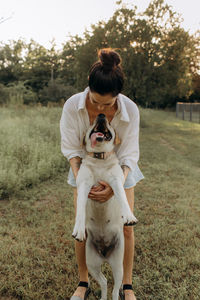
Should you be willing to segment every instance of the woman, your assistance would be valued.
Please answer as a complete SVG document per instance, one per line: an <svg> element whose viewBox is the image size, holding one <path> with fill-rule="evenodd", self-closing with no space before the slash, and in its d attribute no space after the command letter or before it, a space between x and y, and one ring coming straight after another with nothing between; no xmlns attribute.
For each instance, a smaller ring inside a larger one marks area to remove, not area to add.
<svg viewBox="0 0 200 300"><path fill-rule="evenodd" d="M121 60L120 55L111 49L103 49L99 51L99 60L92 65L89 74L89 87L83 92L75 95L66 101L64 106L60 124L61 134L61 149L63 154L69 161L71 166L68 177L68 183L74 187L74 205L76 210L77 193L75 180L77 176L81 161L85 154L85 149L81 146L86 130L94 121L99 113L105 114L111 125L115 130L119 138L119 143L115 146L115 150L126 179L124 187L129 205L132 210L134 206L134 187L138 181L144 178L137 164L139 157L139 112L135 103L125 96L119 93L122 91L124 80L123 72L120 64ZM124 260L123 292L125 300L136 300L132 287L132 276L134 249L134 236L132 227L124 226L125 247ZM86 299L89 292L88 281L88 273L85 258L85 243L81 242L75 241L75 249L80 279L79 285L70 300L77 300ZM106 182L100 181L98 186L92 187L88 197L95 201L103 202L109 200L113 195L112 189Z"/></svg>

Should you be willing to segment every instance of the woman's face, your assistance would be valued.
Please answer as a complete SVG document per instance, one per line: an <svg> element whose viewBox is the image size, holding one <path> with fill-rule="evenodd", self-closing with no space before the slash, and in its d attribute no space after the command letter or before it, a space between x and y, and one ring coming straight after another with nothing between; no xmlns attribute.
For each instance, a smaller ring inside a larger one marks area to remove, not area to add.
<svg viewBox="0 0 200 300"><path fill-rule="evenodd" d="M89 91L89 99L92 105L94 105L96 109L100 111L104 111L108 110L113 107L116 101L117 97L117 96L114 97L110 94L103 95L103 96L97 93Z"/></svg>

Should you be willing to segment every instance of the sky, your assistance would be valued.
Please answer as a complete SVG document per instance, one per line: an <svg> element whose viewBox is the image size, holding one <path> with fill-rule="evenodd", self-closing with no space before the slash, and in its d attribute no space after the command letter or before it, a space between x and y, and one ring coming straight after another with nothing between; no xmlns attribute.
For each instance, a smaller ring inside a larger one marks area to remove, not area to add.
<svg viewBox="0 0 200 300"><path fill-rule="evenodd" d="M6 43L10 40L17 40L20 38L25 39L25 41L29 42L31 38L47 48L50 48L51 42L54 38L58 48L62 48L62 44L68 40L70 34L73 35L77 34L81 36L87 27L88 30L91 24L95 24L99 21L103 20L107 21L113 14L116 9L117 9L116 0L0 0L0 42ZM200 29L200 0L166 0L165 2L173 6L174 10L182 15L184 21L182 24L185 30L189 30L190 33L194 33L198 29ZM138 8L138 12L145 10L151 0L126 0L125 3L135 4ZM7 19L6 21L1 23L2 18Z"/></svg>

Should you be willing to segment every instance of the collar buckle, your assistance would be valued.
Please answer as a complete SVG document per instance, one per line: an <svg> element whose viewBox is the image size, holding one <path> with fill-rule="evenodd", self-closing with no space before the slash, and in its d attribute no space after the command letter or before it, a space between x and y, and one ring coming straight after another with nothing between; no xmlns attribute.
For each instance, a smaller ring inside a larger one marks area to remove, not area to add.
<svg viewBox="0 0 200 300"><path fill-rule="evenodd" d="M104 152L96 153L94 151L93 155L94 153L93 157L99 159L104 159Z"/></svg>

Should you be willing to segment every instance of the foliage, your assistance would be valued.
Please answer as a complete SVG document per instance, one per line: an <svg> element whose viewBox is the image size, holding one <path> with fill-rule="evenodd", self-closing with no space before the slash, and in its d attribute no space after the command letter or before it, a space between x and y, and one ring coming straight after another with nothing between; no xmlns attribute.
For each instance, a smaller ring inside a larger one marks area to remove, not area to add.
<svg viewBox="0 0 200 300"><path fill-rule="evenodd" d="M62 83L61 80L57 79L58 80L50 80L47 86L44 87L39 93L39 99L42 104L46 104L49 102L60 102L63 100L67 99L77 92L77 90L72 86L68 86Z"/></svg>
<svg viewBox="0 0 200 300"><path fill-rule="evenodd" d="M196 79L199 72L200 42L200 32L191 35L181 27L181 16L174 12L172 7L167 4L162 0L152 0L144 13L138 13L136 6L127 5L118 0L118 8L107 22L103 21L93 25L89 30L85 30L83 38L77 35L69 37L68 41L64 44L61 51L57 51L54 39L51 43L51 49L47 49L32 40L28 44L21 40L0 46L0 83L6 85L23 81L29 89L27 96L29 100L25 100L26 104L34 102L35 97L44 104L50 102L57 101L65 95L65 87L60 85L59 81L69 89L73 86L76 90L81 91L87 86L89 69L97 58L97 50L104 47L113 47L122 55L124 72L126 77L124 93L143 107L152 107L163 108L174 105L178 99L185 100L199 98L197 91L199 87L199 83ZM194 80L198 85L194 84Z"/></svg>
<svg viewBox="0 0 200 300"><path fill-rule="evenodd" d="M1 167L0 178L0 198L16 194L22 189L33 186L39 182L46 180L65 169L65 160L61 154L60 147L59 118L60 108L50 108L40 107L30 108L26 106L16 107L12 107L8 108L0 108L0 163Z"/></svg>
<svg viewBox="0 0 200 300"><path fill-rule="evenodd" d="M27 86L26 86L25 82L12 82L14 83L9 83L7 86L0 84L0 104L4 104L13 106L17 106L25 104L35 104L37 101L37 94L31 90L32 89Z"/></svg>
<svg viewBox="0 0 200 300"><path fill-rule="evenodd" d="M0 105L5 104L7 101L9 97L8 91L4 85L0 83Z"/></svg>
<svg viewBox="0 0 200 300"><path fill-rule="evenodd" d="M193 101L200 102L200 76L199 74L195 74L194 73L192 82L193 86L193 92L190 97L190 101Z"/></svg>
<svg viewBox="0 0 200 300"><path fill-rule="evenodd" d="M45 87L48 83L51 78L52 80L57 77L58 70L59 64L59 56L56 52L54 42L52 42L52 47L49 51L42 46L32 40L27 46L26 49L27 52L24 66L24 70L23 79L26 80L26 85L27 85L33 89L33 91L38 92Z"/></svg>
<svg viewBox="0 0 200 300"><path fill-rule="evenodd" d="M11 40L9 44L1 44L0 47L0 81L1 83L6 85L13 82L20 80L21 77L23 72L23 67L24 61L23 54L25 47L25 42L21 40L17 40L19 41L12 41Z"/></svg>
<svg viewBox="0 0 200 300"><path fill-rule="evenodd" d="M26 88L23 95L23 103L27 105L32 105L37 103L38 97L36 92L32 92L34 91L30 88L26 87Z"/></svg>
<svg viewBox="0 0 200 300"><path fill-rule="evenodd" d="M90 66L96 59L96 50L103 47L111 47L117 49L121 54L123 61L123 66L126 77L125 93L131 98L141 105L147 107L164 107L174 105L176 99L184 97L188 98L192 92L192 79L193 73L197 68L197 39L190 35L180 27L180 17L173 11L171 7L165 4L163 0L156 0L151 2L146 11L142 14L137 14L137 7L129 8L120 2L121 7L117 10L107 23L102 21L91 27L91 32L86 31L82 41L76 35L72 44L68 43L64 46L69 50L76 45L74 54L75 62L71 67L77 75L75 84L83 89L87 83L87 76Z"/></svg>

